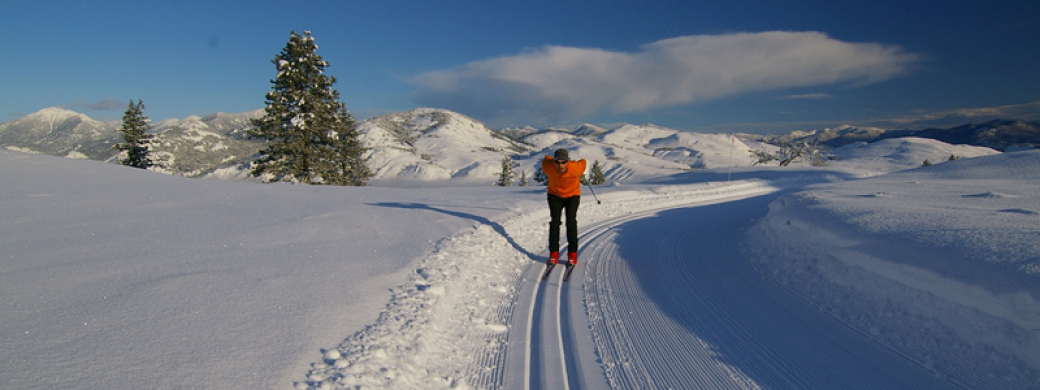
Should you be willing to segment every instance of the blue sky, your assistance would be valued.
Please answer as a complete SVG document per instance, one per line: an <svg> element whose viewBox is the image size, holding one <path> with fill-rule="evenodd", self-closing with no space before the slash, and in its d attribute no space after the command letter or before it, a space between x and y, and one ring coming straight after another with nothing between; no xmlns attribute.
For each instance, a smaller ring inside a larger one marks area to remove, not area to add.
<svg viewBox="0 0 1040 390"><path fill-rule="evenodd" d="M0 49L4 59L0 74L0 122L12 120L47 107L65 107L101 119L119 119L131 99L142 99L152 121L221 112L238 113L262 108L276 70L271 60L284 48L291 31L311 30L348 111L360 118L423 107L447 108L494 126L571 126L579 124L647 123L700 132L770 132L829 127L844 124L908 127L963 124L1001 117L1040 120L1040 1L1007 1L750 1L313 1L300 3L281 1L41 1L7 0L0 3Z"/></svg>

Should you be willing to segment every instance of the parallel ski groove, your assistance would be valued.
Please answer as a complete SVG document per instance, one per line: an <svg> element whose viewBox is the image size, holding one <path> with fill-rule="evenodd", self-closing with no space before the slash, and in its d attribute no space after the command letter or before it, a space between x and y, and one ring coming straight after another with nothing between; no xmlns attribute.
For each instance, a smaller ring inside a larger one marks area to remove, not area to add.
<svg viewBox="0 0 1040 390"><path fill-rule="evenodd" d="M710 207L673 210L647 219L619 223L614 230L592 237L584 253L593 253L597 261L589 264L590 284L586 289L592 332L612 389L659 388L748 389L758 388L855 389L886 388L916 389L954 387L907 362L891 362L897 358L876 345L781 292L778 287L759 278L741 256L733 256L733 249L710 244L727 241L717 235L739 230L739 225L721 228L712 224L689 222L698 220L719 221L725 216L713 214ZM742 200L753 208L764 208L768 198ZM734 217L734 221L751 221L751 215ZM675 227L661 236L661 224Z"/></svg>

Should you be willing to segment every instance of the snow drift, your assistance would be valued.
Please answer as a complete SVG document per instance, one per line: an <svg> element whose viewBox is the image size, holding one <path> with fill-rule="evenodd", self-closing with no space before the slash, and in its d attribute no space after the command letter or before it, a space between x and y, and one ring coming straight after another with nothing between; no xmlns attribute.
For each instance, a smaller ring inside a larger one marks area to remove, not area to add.
<svg viewBox="0 0 1040 390"><path fill-rule="evenodd" d="M941 375L981 388L1034 388L1040 381L1040 234L1040 150L961 160L855 181L820 185L783 197L770 205L770 212L745 239L751 257L772 277L813 304Z"/></svg>

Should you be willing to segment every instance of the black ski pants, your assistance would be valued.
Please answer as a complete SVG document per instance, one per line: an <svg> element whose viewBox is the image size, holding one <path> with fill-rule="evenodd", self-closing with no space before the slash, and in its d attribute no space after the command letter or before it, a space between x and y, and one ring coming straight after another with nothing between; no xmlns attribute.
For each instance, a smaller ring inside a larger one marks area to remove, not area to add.
<svg viewBox="0 0 1040 390"><path fill-rule="evenodd" d="M560 252L560 227L562 223L561 218L562 211L566 210L566 222L568 249L569 253L578 253L578 232L576 216L580 202L580 196L575 196L567 198L562 198L552 194L548 194L548 202L550 211L549 246L550 252Z"/></svg>

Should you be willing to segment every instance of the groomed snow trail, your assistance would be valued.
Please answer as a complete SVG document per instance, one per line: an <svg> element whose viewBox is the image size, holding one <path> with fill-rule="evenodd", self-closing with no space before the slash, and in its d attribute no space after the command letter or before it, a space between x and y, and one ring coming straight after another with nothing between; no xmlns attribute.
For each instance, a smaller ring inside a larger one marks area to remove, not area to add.
<svg viewBox="0 0 1040 390"><path fill-rule="evenodd" d="M648 196L613 199L607 213L594 204L582 206L596 210L590 213L594 222L586 223L581 236L581 263L567 283L562 281L565 268L559 265L546 281L539 280L545 265L531 264L526 271L516 310L523 310L518 319L528 322L521 329L515 321L510 334L509 346L525 345L523 357L514 348L508 355L512 360L511 371L519 371L522 367L524 375L512 377L513 381L504 387L510 389L600 389L608 387L608 377L604 375L603 359L599 351L604 349L593 336L590 318L601 318L594 305L587 305L586 290L594 284L585 269L593 270L600 261L592 243L599 242L617 226L626 222L648 218L661 211L686 205L719 202L776 192L778 188L756 181L732 183L716 183L682 188L661 188L660 193Z"/></svg>
<svg viewBox="0 0 1040 390"><path fill-rule="evenodd" d="M636 219L590 232L583 256L589 260L585 276L585 300L591 324L591 331L610 389L677 389L681 388L720 389L792 388L803 389L948 389L957 387L938 379L925 370L830 317L824 315L781 288L759 276L740 250L739 235L767 211L767 205L776 195L768 195L666 211L650 217Z"/></svg>
<svg viewBox="0 0 1040 390"><path fill-rule="evenodd" d="M435 250L422 260L409 282L393 289L390 302L377 321L324 353L297 389L589 389L696 388L715 389L796 388L819 389L842 388L928 389L953 387L813 308L756 274L738 245L741 232L766 213L766 205L781 190L766 180L743 181L611 188L601 194L602 206L586 199L579 211L582 243L580 261L569 282L562 282L564 267L558 267L546 282L539 279L544 268L547 211L544 207L515 209L513 215L494 220L468 215L449 206L405 205L477 220L480 225L437 242ZM820 178L784 182L784 187L799 187Z"/></svg>

